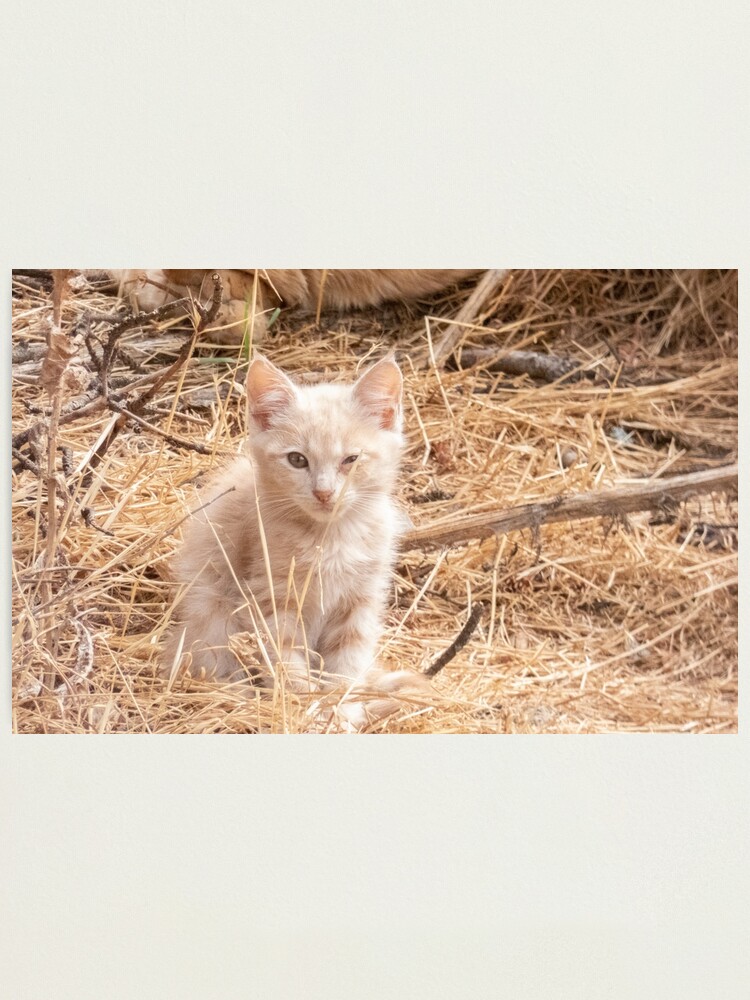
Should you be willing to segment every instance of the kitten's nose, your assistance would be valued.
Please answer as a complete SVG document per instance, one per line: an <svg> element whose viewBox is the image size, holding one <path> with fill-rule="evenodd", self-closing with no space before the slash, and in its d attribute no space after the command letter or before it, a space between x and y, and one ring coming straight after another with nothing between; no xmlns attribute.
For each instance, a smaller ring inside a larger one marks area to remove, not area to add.
<svg viewBox="0 0 750 1000"><path fill-rule="evenodd" d="M322 504L327 504L333 495L331 490L316 490L318 489L312 491L315 498Z"/></svg>

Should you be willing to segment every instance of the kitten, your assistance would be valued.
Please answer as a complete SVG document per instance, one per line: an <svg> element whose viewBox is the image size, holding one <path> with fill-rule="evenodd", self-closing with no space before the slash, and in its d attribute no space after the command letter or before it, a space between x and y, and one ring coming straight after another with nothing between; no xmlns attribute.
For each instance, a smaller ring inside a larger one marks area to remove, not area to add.
<svg viewBox="0 0 750 1000"><path fill-rule="evenodd" d="M171 670L181 655L190 671L225 678L247 676L231 637L251 632L265 684L283 672L287 684L298 692L361 683L385 696L369 703L344 705L344 718L357 727L398 707L386 693L405 688L425 689L423 677L407 671L388 673L377 668L376 649L402 518L392 500L402 451L401 372L390 356L375 364L352 385L326 384L299 386L263 357L255 356L247 375L249 434L246 451L215 479L203 498L205 505L191 520L173 571L185 588L180 607L181 623L173 629L166 650L166 667Z"/></svg>
<svg viewBox="0 0 750 1000"><path fill-rule="evenodd" d="M378 305L389 300L412 299L434 293L479 272L475 270L375 269L333 269L327 270L259 269L255 300L255 316L252 322L254 343L260 342L266 331L266 313L279 304L287 304L314 313L318 307L340 309ZM148 311L189 292L208 298L211 292L210 271L203 269L165 269L161 270L129 270L108 272L118 282L121 291L133 295L142 311ZM238 343L242 341L253 298L255 275L254 270L220 270L223 287L221 312L214 326L214 335L223 343Z"/></svg>

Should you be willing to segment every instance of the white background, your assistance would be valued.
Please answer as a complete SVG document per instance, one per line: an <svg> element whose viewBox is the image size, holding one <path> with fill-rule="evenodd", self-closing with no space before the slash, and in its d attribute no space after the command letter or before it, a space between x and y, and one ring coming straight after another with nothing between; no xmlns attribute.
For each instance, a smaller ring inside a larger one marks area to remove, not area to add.
<svg viewBox="0 0 750 1000"><path fill-rule="evenodd" d="M0 70L3 94L0 220L5 332L2 342L6 392L10 385L10 267L15 266L740 266L744 306L748 249L748 16L746 4L413 2L291 4L138 0L111 10L99 1L54 5L11 3ZM0 738L0 994L4 1000L166 1000L170 998L429 998L736 1000L748 996L747 738L741 736L475 737L12 737L6 680ZM9 469L9 407L5 406L0 465ZM2 492L4 550L10 551L9 488ZM10 560L6 557L2 604L9 622ZM747 352L741 348L742 389L748 389ZM9 678L10 641L6 631L2 648ZM740 601L747 605L748 578L743 572Z"/></svg>

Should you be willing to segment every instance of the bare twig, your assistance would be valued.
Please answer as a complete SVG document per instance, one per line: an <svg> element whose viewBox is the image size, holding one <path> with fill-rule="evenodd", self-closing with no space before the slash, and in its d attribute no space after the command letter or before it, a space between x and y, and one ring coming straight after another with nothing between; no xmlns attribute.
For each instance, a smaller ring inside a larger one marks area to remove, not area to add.
<svg viewBox="0 0 750 1000"><path fill-rule="evenodd" d="M86 526L103 534L109 537L115 537L114 532L111 531L102 527L96 523L94 512L89 506L83 506L80 511L82 519L86 525Z"/></svg>
<svg viewBox="0 0 750 1000"><path fill-rule="evenodd" d="M97 358L88 339L87 344L94 364L98 366L102 387L102 391L105 395L109 389L108 380L110 371L118 354L118 343L123 333L135 327L156 324L164 320L192 314L195 319L204 315L200 309L196 318L194 302L189 298L179 298L152 311L137 315L129 315L124 318L115 316L111 318L116 322L107 333L106 341L103 346L101 357Z"/></svg>
<svg viewBox="0 0 750 1000"><path fill-rule="evenodd" d="M200 333L216 319L221 305L223 287L219 272L213 272L210 279L213 283L212 300L207 308L198 307L201 318L199 325L198 332Z"/></svg>
<svg viewBox="0 0 750 1000"><path fill-rule="evenodd" d="M106 365L102 363L101 376L106 405L120 415L110 431L95 450L89 461L87 475L91 473L102 460L107 451L128 420L133 419L165 437L177 446L190 448L203 454L212 454L211 450L199 444L168 435L143 420L141 416L146 407L156 394L187 362L193 351L197 337L215 318L221 305L222 283L218 273L214 272L211 277L214 285L211 303L206 308L196 305L197 319L191 336L186 340L173 363L160 375L156 378L148 388L126 406L113 398L106 390L108 375ZM146 315L153 319L160 309ZM110 351L107 364L111 362L112 355ZM176 300L183 303L188 300Z"/></svg>
<svg viewBox="0 0 750 1000"><path fill-rule="evenodd" d="M106 400L100 396L90 402L85 403L74 409L67 409L60 413L57 423L58 427L67 424L96 412L106 407ZM13 437L12 444L14 448L19 448L44 429L46 425L45 421L38 421Z"/></svg>
<svg viewBox="0 0 750 1000"><path fill-rule="evenodd" d="M433 677L451 661L468 642L479 623L484 611L484 603L476 602L473 606L465 625L450 645L424 672L424 676Z"/></svg>
<svg viewBox="0 0 750 1000"><path fill-rule="evenodd" d="M77 332L83 335L92 363L99 374L98 396L87 399L88 393L81 400L73 400L60 409L55 420L53 401L49 415L58 427L105 408L109 389L108 382L112 365L117 355L116 345L119 337L129 329L156 323L192 310L192 301L188 298L180 298L150 312L137 315L129 314L124 317L120 314L87 314L77 328ZM56 340L56 349L51 353L48 340L47 355L43 361L39 379L45 387L61 378L67 363L63 355L71 356L67 337ZM91 318L114 325L109 330L101 355L97 353L87 323ZM219 281L217 304L215 285L212 300L207 310L197 306L199 325L201 329L216 316L221 300L221 285ZM14 436L12 440L13 447L18 449L28 442L30 437L47 426L46 421L39 421ZM167 380L158 375L153 381L157 383L154 393ZM180 353L177 368L183 360ZM68 272L54 272L66 276Z"/></svg>
<svg viewBox="0 0 750 1000"><path fill-rule="evenodd" d="M40 420L14 436L12 444L16 470L25 469L41 477L41 463L21 450L24 445L31 447L36 436L46 431L48 448L47 461L47 508L49 528L46 534L46 564L51 565L57 541L57 504L62 486L55 472L57 430L61 426L107 408L119 414L117 420L90 457L83 479L84 487L90 480L93 472L128 420L133 420L165 438L172 446L191 449L202 454L213 454L212 448L166 433L142 418L142 414L161 388L187 363L199 334L216 319L221 305L222 285L218 272L211 274L213 285L211 301L205 307L191 298L182 298L142 315L100 314L93 318L112 325L99 352L89 329L89 318L77 325L73 336L83 335L92 362L98 373L85 395L62 406L62 378L73 352L72 337L63 334L60 323L62 299L68 272L54 272L53 318L46 352L39 378L51 397L47 419ZM193 332L186 340L173 363L164 371L136 381L135 385L146 383L147 387L134 399L128 400L123 392L113 392L110 386L112 368L118 356L118 340L129 329L159 322L182 313L189 313L193 321ZM80 512L86 525L107 534L112 533L96 525L92 509L84 506ZM71 464L69 451L63 451L63 470L66 478L70 478ZM42 596L42 605L50 605L52 595L50 591ZM55 643L56 630L49 628L50 642ZM68 494L75 492L68 485Z"/></svg>
<svg viewBox="0 0 750 1000"><path fill-rule="evenodd" d="M203 444L164 431L156 425L151 423L138 414L111 399L107 402L111 410L120 414L124 419L123 423L131 420L153 433L161 437L175 447L191 450L204 455L213 455L216 450ZM111 434L109 441L115 436L115 432L122 426L119 419ZM102 455L106 449L104 447Z"/></svg>
<svg viewBox="0 0 750 1000"><path fill-rule="evenodd" d="M178 298L146 313L122 315L116 313L109 315L90 315L84 318L87 323L90 319L113 324L108 331L101 355L97 356L93 346L93 340L90 336L86 337L87 346L93 363L98 368L102 385L102 394L108 395L108 379L114 360L119 355L118 343L123 333L140 326L152 325L183 315L192 316L195 333L200 333L216 318L221 304L222 283L218 273L214 272L211 276L213 284L212 299L206 308L191 297Z"/></svg>
<svg viewBox="0 0 750 1000"><path fill-rule="evenodd" d="M16 447L12 445L12 453L18 464L13 468L16 472L23 468L35 475L40 476L40 469L34 462Z"/></svg>
<svg viewBox="0 0 750 1000"><path fill-rule="evenodd" d="M569 497L559 495L551 500L523 505L504 511L498 510L464 517L447 524L429 525L409 531L402 541L402 550L425 549L461 543L467 541L529 528L537 530L542 524L591 518L618 516L635 511L659 509L692 496L712 492L736 492L738 481L737 464L708 470L587 493Z"/></svg>
<svg viewBox="0 0 750 1000"><path fill-rule="evenodd" d="M503 282L508 272L507 269L494 269L486 272L477 284L474 290L456 316L454 321L445 331L442 337L435 346L433 353L436 366L442 364L455 349L465 331L465 325L475 322L485 305Z"/></svg>

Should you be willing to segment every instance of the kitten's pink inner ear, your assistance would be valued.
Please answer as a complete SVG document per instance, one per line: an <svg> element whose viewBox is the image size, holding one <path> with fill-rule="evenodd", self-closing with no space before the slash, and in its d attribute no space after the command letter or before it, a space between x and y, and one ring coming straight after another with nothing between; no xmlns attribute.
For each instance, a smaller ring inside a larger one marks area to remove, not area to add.
<svg viewBox="0 0 750 1000"><path fill-rule="evenodd" d="M275 417L282 413L293 402L295 395L295 386L283 372L264 358L258 357L249 366L246 383L249 413L263 430L267 430Z"/></svg>
<svg viewBox="0 0 750 1000"><path fill-rule="evenodd" d="M389 357L379 362L370 369L356 382L353 390L355 399L361 404L366 411L376 418L383 429L392 430L396 429L400 408L402 388L402 375L396 363Z"/></svg>

